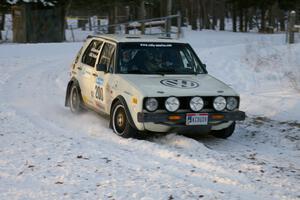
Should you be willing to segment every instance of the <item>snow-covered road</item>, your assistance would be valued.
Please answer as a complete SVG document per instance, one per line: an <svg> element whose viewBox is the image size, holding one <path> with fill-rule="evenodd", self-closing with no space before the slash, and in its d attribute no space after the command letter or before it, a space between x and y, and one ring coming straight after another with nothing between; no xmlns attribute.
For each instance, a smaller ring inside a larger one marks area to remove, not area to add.
<svg viewBox="0 0 300 200"><path fill-rule="evenodd" d="M64 105L65 88L68 80L68 72L70 63L80 46L80 43L65 43L61 44L39 44L25 45L5 44L0 46L0 199L300 199L300 124L296 120L275 121L263 116L253 116L250 109L250 117L244 122L238 124L235 134L227 140L205 137L193 139L175 134L149 137L145 140L123 139L115 135L108 127L108 121L95 113L87 112L78 116L73 115ZM205 59L221 49L212 49L206 52L198 50ZM212 70L215 74L221 76L216 70ZM251 95L245 92L241 97ZM299 105L299 98L294 96Z"/></svg>

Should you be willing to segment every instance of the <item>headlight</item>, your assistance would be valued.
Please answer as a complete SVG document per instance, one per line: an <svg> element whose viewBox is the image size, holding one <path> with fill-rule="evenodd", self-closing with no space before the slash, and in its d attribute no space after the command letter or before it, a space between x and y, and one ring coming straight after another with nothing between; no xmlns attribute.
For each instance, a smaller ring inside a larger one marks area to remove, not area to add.
<svg viewBox="0 0 300 200"><path fill-rule="evenodd" d="M228 110L232 110L236 109L238 105L238 102L237 98L233 97L229 97L228 99L227 97L227 108Z"/></svg>
<svg viewBox="0 0 300 200"><path fill-rule="evenodd" d="M169 97L165 102L165 107L169 112L173 112L177 111L180 105L180 103L178 99L179 98L173 97Z"/></svg>
<svg viewBox="0 0 300 200"><path fill-rule="evenodd" d="M215 110L220 111L224 110L226 107L226 99L224 97L218 96L220 97L216 97L213 102L213 106Z"/></svg>
<svg viewBox="0 0 300 200"><path fill-rule="evenodd" d="M193 97L190 101L190 106L191 110L195 111L196 112L201 110L204 106L204 102L202 98L200 97Z"/></svg>
<svg viewBox="0 0 300 200"><path fill-rule="evenodd" d="M145 106L148 111L153 112L156 110L157 110L158 106L158 101L154 98L148 98L145 103Z"/></svg>

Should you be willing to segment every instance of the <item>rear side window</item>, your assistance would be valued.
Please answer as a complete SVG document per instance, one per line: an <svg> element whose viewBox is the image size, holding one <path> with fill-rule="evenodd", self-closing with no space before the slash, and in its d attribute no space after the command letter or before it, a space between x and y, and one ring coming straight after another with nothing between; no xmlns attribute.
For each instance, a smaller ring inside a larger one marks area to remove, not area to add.
<svg viewBox="0 0 300 200"><path fill-rule="evenodd" d="M100 51L101 47L103 43L102 41L95 40L91 41L91 42L86 50L83 55L82 59L82 63L83 63L92 67L96 66L95 65L96 60Z"/></svg>

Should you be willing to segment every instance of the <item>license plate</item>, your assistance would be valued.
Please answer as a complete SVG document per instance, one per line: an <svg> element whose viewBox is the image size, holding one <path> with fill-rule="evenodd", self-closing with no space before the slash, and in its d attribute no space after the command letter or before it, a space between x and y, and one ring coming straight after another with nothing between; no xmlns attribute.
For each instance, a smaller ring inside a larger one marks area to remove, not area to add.
<svg viewBox="0 0 300 200"><path fill-rule="evenodd" d="M186 125L207 125L208 123L208 113L188 113L186 116Z"/></svg>

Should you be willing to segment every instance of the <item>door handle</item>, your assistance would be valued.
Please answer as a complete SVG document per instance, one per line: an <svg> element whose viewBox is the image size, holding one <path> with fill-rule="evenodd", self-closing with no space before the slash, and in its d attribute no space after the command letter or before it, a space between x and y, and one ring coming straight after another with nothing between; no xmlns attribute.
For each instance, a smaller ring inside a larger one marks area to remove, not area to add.
<svg viewBox="0 0 300 200"><path fill-rule="evenodd" d="M96 77L99 76L95 73L91 74Z"/></svg>
<svg viewBox="0 0 300 200"><path fill-rule="evenodd" d="M82 67L77 67L77 69L82 70Z"/></svg>

